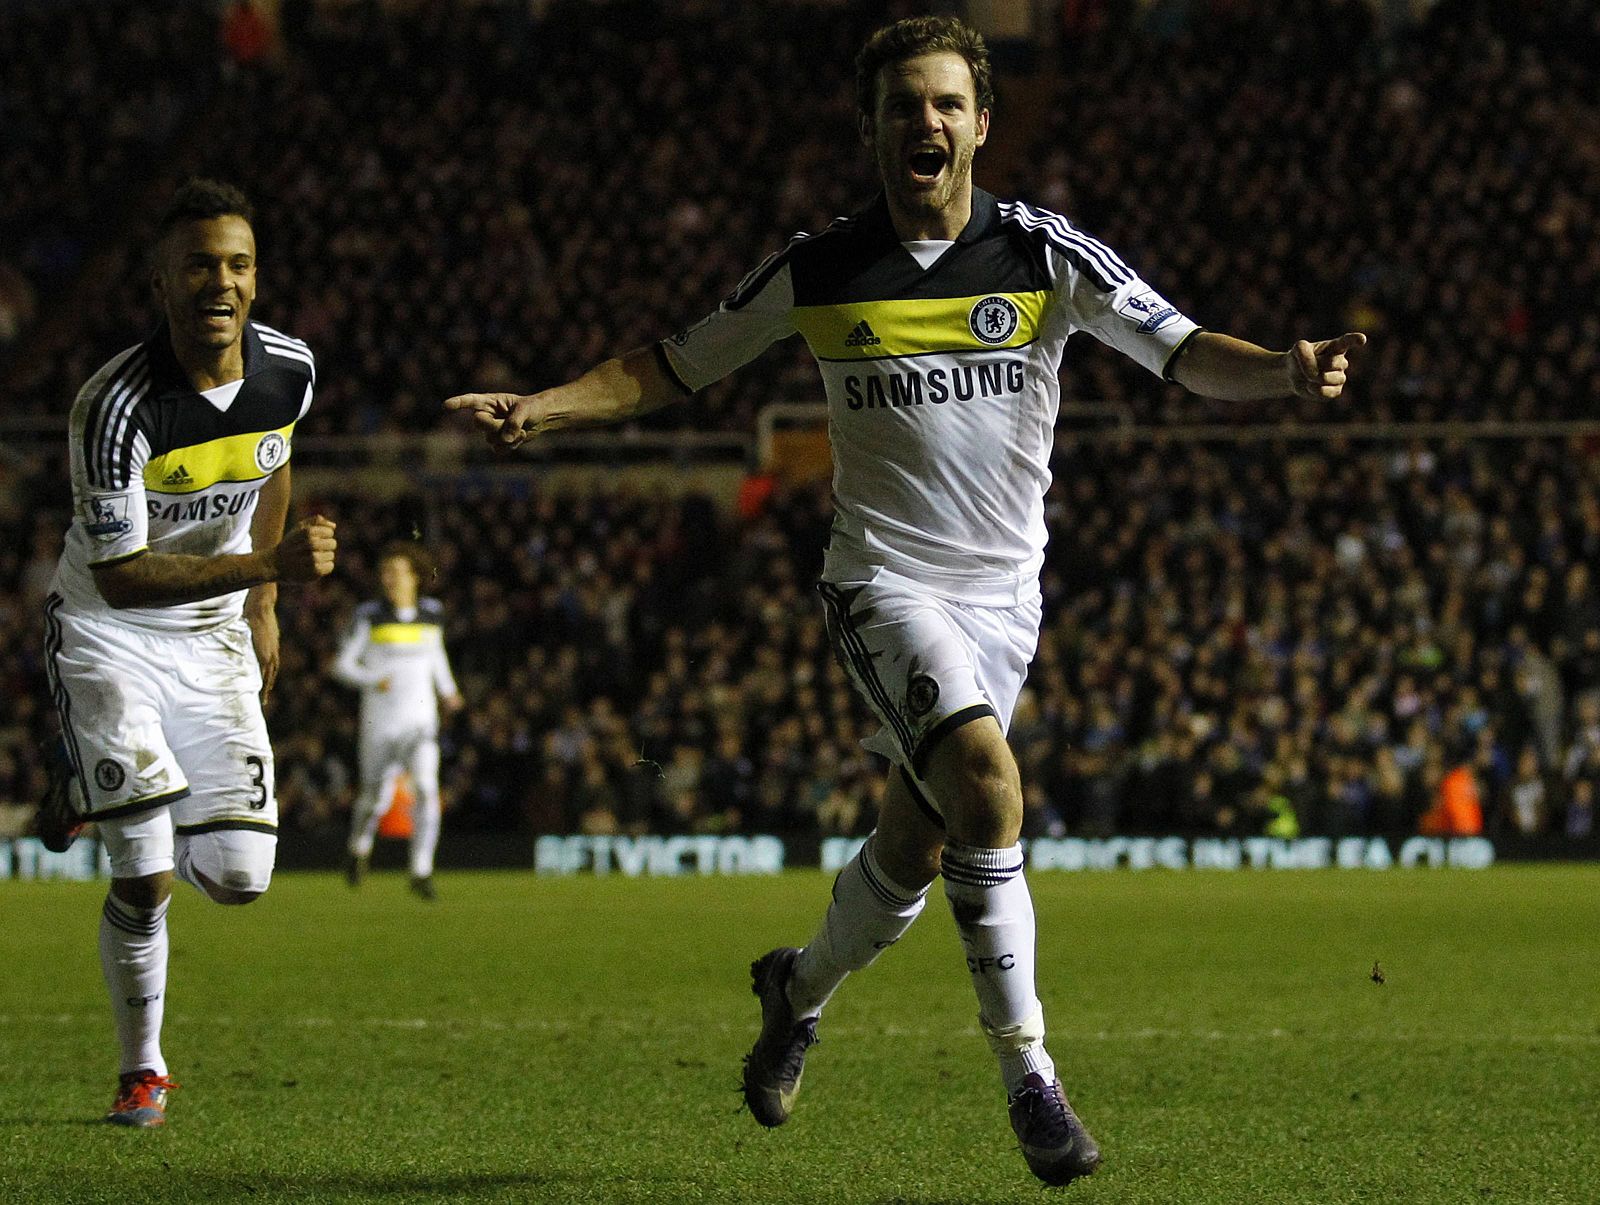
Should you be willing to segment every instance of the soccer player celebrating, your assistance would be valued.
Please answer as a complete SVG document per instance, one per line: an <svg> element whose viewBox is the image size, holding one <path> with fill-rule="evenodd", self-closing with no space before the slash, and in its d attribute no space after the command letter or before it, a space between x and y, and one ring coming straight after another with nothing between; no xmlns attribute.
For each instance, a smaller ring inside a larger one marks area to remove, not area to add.
<svg viewBox="0 0 1600 1205"><path fill-rule="evenodd" d="M171 1087L160 1043L168 959L166 917L174 873L220 904L249 904L268 888L275 860L274 760L260 704L279 667L276 582L313 580L332 571L336 546L333 522L318 516L283 534L289 502L292 432L311 402L315 370L307 345L250 319L257 269L251 206L237 189L198 179L181 187L161 221L153 255L153 287L165 319L149 338L114 357L80 390L68 423L75 513L46 605L46 666L74 782L55 781L38 820L41 835L53 848L65 848L82 822L95 822L111 863L112 881L100 922L99 947L121 1051L120 1085L107 1121L128 1126L160 1126Z"/></svg>
<svg viewBox="0 0 1600 1205"><path fill-rule="evenodd" d="M876 31L856 59L860 134L881 175L883 192L865 208L813 235L799 235L754 270L710 316L660 344L606 361L567 385L531 396L473 393L448 400L503 448L546 431L626 419L702 388L748 362L774 341L800 332L820 365L828 401L836 513L819 588L836 652L884 727L868 744L894 762L875 831L836 881L824 920L808 946L771 950L751 967L763 1025L744 1067L744 1097L759 1123L775 1127L788 1119L823 1007L843 980L896 942L922 910L931 881L942 874L987 1036L1008 1094L1010 1120L1031 1171L1052 1185L1094 1172L1101 1152L1066 1100L1045 1043L1044 1015L1035 988L1035 922L1018 839L1023 811L1019 772L1004 735L1039 634L1049 456L1059 397L1058 366L1070 335L1081 328L1165 378L1215 398L1336 397L1345 383L1349 352L1366 341L1359 333L1275 352L1198 327L1137 276L1113 251L1057 215L975 189L969 172L990 125L991 75L982 39L955 19L920 16Z"/></svg>
<svg viewBox="0 0 1600 1205"><path fill-rule="evenodd" d="M439 705L453 712L462 706L442 640L442 608L434 598L418 598L425 562L418 546L400 541L385 548L378 563L382 600L360 605L331 671L341 681L362 690L359 751L360 788L353 812L346 873L351 886L359 886L368 866L384 802L390 799L401 771L409 775L414 801L410 857L410 889L426 901L436 898L433 867L441 820L438 732Z"/></svg>

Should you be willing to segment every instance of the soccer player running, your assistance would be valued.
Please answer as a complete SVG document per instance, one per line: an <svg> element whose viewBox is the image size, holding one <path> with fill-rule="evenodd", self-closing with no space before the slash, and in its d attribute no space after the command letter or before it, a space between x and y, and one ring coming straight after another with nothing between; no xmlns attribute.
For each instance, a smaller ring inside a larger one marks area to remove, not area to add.
<svg viewBox="0 0 1600 1205"><path fill-rule="evenodd" d="M169 953L166 918L174 874L221 904L247 904L267 890L276 858L274 762L260 703L278 670L277 582L313 580L332 571L336 547L334 524L318 515L283 533L291 495L290 459L293 430L312 400L315 361L305 344L248 319L258 283L251 205L236 188L195 179L180 188L160 222L152 259L152 283L164 319L149 338L114 357L82 387L68 419L74 515L46 605L46 667L73 778L55 782L39 817L40 834L54 848L65 848L83 822L94 822L110 859L112 881L100 920L99 947L121 1053L119 1086L107 1121L128 1126L160 1126L172 1084L160 1045Z"/></svg>
<svg viewBox="0 0 1600 1205"><path fill-rule="evenodd" d="M567 385L531 396L476 394L449 399L498 445L511 448L542 432L627 419L706 386L798 331L819 363L828 399L836 513L820 586L834 648L884 728L867 743L894 763L874 834L836 880L823 923L806 947L773 949L751 967L763 1025L744 1067L744 1097L759 1123L775 1127L789 1118L822 1008L843 980L897 941L921 911L932 880L942 874L987 1036L1008 1094L1010 1120L1032 1172L1054 1185L1094 1171L1100 1149L1069 1106L1046 1046L1043 1012L1035 988L1035 924L1019 843L1023 791L1005 732L1039 634L1048 468L1059 397L1058 366L1069 335L1081 328L1165 378L1222 400L1338 396L1360 333L1275 352L1195 326L1107 248L1057 215L974 189L970 166L990 127L991 75L982 39L955 19L922 16L876 31L856 59L860 136L875 159L884 190L869 206L813 235L799 235L761 265L707 318L658 345L608 360Z"/></svg>
<svg viewBox="0 0 1600 1205"><path fill-rule="evenodd" d="M432 869L441 825L438 730L440 705L452 713L462 706L443 643L443 611L438 600L418 596L427 563L420 547L399 541L384 548L377 567L383 600L364 603L357 610L331 671L337 679L362 691L359 746L360 788L353 812L345 876L352 887L359 886L367 870L384 804L390 799L401 772L409 775L414 800L410 852L410 889L425 901L437 898Z"/></svg>

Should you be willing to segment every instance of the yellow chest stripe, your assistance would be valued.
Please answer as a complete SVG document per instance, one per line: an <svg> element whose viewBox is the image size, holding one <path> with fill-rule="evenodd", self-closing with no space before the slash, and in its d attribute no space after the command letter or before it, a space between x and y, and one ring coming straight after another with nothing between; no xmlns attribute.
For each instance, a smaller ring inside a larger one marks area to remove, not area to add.
<svg viewBox="0 0 1600 1205"><path fill-rule="evenodd" d="M427 639L431 631L435 630L436 625L421 623L388 622L373 625L369 632L369 642L375 644L411 644L420 643Z"/></svg>
<svg viewBox="0 0 1600 1205"><path fill-rule="evenodd" d="M262 479L289 460L293 422L277 430L242 433L168 451L150 459L144 467L144 484L147 491L168 494L193 493L223 482L243 482Z"/></svg>
<svg viewBox="0 0 1600 1205"><path fill-rule="evenodd" d="M816 357L825 360L863 360L931 354L994 350L1024 346L1037 339L1051 293L1039 292L985 294L959 298L909 299L795 307L791 317Z"/></svg>

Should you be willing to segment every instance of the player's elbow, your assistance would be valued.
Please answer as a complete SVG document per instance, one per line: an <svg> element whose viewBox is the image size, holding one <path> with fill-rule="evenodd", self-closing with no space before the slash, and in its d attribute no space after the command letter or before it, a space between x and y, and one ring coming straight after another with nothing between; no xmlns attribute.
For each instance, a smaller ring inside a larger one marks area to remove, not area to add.
<svg viewBox="0 0 1600 1205"><path fill-rule="evenodd" d="M136 580L122 570L122 565L108 568L95 567L92 571L96 588L108 606L114 609L124 609L138 606L142 600Z"/></svg>

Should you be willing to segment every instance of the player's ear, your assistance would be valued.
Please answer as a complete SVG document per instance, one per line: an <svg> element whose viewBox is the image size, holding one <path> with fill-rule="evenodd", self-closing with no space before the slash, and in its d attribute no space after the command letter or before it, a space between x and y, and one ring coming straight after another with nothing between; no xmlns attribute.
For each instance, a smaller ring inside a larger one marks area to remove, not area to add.
<svg viewBox="0 0 1600 1205"><path fill-rule="evenodd" d="M861 143L865 146L870 148L873 143L875 124L873 118L867 114L859 114L858 119L858 130Z"/></svg>
<svg viewBox="0 0 1600 1205"><path fill-rule="evenodd" d="M162 277L162 270L164 259L164 247L163 242L159 241L150 249L147 265L152 292L158 303L164 303L165 299Z"/></svg>
<svg viewBox="0 0 1600 1205"><path fill-rule="evenodd" d="M975 146L981 146L985 143L989 125L990 111L986 108L979 111L977 116Z"/></svg>

